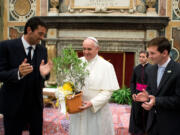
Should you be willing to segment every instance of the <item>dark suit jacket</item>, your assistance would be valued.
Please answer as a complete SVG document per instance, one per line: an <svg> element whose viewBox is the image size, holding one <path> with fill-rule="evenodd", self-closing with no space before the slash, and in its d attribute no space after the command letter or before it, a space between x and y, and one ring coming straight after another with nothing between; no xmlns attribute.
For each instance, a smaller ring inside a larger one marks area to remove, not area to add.
<svg viewBox="0 0 180 135"><path fill-rule="evenodd" d="M148 80L148 86L147 90L150 94L155 96L156 98L156 103L154 107L150 110L147 123L147 130L151 132L153 125L157 124L156 125L156 127L158 134L159 135L176 135L180 134L180 84L180 64L175 62L172 59L167 66L165 70L162 78L158 88L157 87L157 74L158 66L156 65L151 66L149 71Z"/></svg>
<svg viewBox="0 0 180 135"><path fill-rule="evenodd" d="M129 131L130 133L139 134L143 134L145 133L146 123L147 115L147 111L142 108L140 102L136 102L132 101L131 111L129 127ZM149 66L151 66L148 62L144 67L140 64L134 68L133 73L131 80L130 87L132 95L133 94L139 94L137 93L141 92L136 89L136 84L138 83L143 84L147 84L147 78L148 72L147 70Z"/></svg>
<svg viewBox="0 0 180 135"><path fill-rule="evenodd" d="M25 84L25 79L23 78L19 80L18 79L18 68L19 66L23 61L26 57L26 55L22 42L21 38L16 39L4 41L0 43L0 81L3 82L3 86L0 90L0 112L8 116L15 116L16 114L21 108L23 101L24 94L27 86ZM43 59L47 62L47 52L46 48L40 45L36 45L36 47L35 51L37 51L37 59L36 66L33 68L36 68L36 77L34 78L35 84L35 93L34 98L35 102L40 110L42 110L43 106L42 89L44 86L44 80L41 76L39 70L39 66L41 62L42 58Z"/></svg>

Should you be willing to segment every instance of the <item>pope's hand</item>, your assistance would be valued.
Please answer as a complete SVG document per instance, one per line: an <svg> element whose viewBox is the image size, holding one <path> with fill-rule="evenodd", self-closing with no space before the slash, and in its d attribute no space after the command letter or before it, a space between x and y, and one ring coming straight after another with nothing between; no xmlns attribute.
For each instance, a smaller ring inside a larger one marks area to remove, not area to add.
<svg viewBox="0 0 180 135"><path fill-rule="evenodd" d="M20 77L24 77L25 76L33 71L33 66L28 63L27 64L27 59L25 58L21 65L19 67L19 73Z"/></svg>
<svg viewBox="0 0 180 135"><path fill-rule="evenodd" d="M92 103L89 101L83 101L82 104L82 106L78 107L82 110L84 110L92 106Z"/></svg>
<svg viewBox="0 0 180 135"><path fill-rule="evenodd" d="M136 97L136 101L141 102L145 102L149 100L149 95L147 91L145 90L141 91L143 92L138 93Z"/></svg>
<svg viewBox="0 0 180 135"><path fill-rule="evenodd" d="M45 77L45 76L49 74L53 66L53 64L51 60L50 59L46 65L44 62L44 60L42 60L39 68L41 76Z"/></svg>

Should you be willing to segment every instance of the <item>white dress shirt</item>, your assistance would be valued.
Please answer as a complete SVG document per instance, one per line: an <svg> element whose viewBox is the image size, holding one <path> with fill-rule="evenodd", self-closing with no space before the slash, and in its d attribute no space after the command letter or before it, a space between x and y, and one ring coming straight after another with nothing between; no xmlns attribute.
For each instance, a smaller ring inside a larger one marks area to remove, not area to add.
<svg viewBox="0 0 180 135"><path fill-rule="evenodd" d="M31 60L33 58L34 52L34 51L36 47L35 45L30 45L24 38L24 34L21 38L23 45L26 55L28 55L29 47L31 46L32 47L31 54ZM20 74L18 69L18 80L22 79L24 77L20 77Z"/></svg>
<svg viewBox="0 0 180 135"><path fill-rule="evenodd" d="M34 51L36 47L35 45L30 45L24 38L24 36L22 36L21 40L22 38L22 41L26 55L28 55L29 47L31 46L32 47L31 54L31 60L33 58L34 52Z"/></svg>

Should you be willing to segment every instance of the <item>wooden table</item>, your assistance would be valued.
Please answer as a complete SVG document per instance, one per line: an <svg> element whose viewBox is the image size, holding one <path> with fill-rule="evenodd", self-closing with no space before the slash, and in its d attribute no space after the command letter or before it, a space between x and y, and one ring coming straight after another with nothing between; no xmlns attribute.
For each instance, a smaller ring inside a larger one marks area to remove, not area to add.
<svg viewBox="0 0 180 135"><path fill-rule="evenodd" d="M55 97L56 88L43 88L43 95L46 96L50 96Z"/></svg>
<svg viewBox="0 0 180 135"><path fill-rule="evenodd" d="M44 88L43 91L43 99L44 105L45 107L49 105L50 105L54 108L56 108L55 104L56 98L55 96L56 88Z"/></svg>

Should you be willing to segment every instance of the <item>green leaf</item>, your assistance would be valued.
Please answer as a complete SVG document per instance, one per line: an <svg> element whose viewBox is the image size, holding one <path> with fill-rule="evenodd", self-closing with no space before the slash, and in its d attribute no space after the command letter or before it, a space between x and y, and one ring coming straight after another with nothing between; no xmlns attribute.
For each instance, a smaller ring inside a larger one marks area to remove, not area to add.
<svg viewBox="0 0 180 135"><path fill-rule="evenodd" d="M82 60L78 58L77 52L73 49L72 48L71 44L70 46L66 47L67 48L62 48L62 49L59 56L53 59L54 67L54 69L57 74L57 80L59 85L61 85L65 82L68 81L74 84L75 89L79 89L80 90L84 85L85 78L89 75L89 71L86 69L87 65L87 63L82 62Z"/></svg>
<svg viewBox="0 0 180 135"><path fill-rule="evenodd" d="M111 97L111 100L109 101L114 102L120 104L131 104L132 102L131 93L130 88L128 88L126 86L122 87L122 88L115 91L113 93Z"/></svg>

